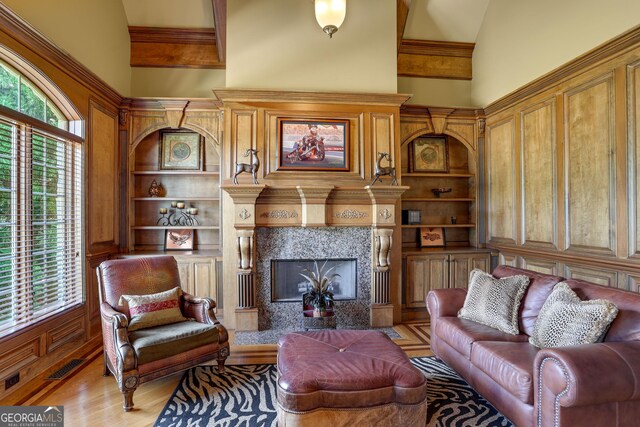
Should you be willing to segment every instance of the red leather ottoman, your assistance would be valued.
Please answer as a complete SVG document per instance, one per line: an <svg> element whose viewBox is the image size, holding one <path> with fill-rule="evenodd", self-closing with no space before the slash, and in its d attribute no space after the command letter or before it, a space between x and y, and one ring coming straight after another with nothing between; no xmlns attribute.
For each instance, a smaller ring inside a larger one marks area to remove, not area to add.
<svg viewBox="0 0 640 427"><path fill-rule="evenodd" d="M413 366L405 353L381 331L342 330L321 330L315 331L290 333L280 337L278 344L277 414L279 427L290 426L358 426L362 425L389 426L422 426L426 424L427 406L426 392L427 388L426 379L422 372Z"/></svg>

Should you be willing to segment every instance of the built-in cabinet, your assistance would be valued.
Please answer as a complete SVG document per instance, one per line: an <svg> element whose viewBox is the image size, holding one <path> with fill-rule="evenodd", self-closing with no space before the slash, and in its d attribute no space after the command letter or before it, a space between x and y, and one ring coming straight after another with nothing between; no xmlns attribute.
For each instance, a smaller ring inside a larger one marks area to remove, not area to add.
<svg viewBox="0 0 640 427"><path fill-rule="evenodd" d="M478 178L479 152L478 148L482 138L482 120L475 111L418 107L405 107L401 112L401 135L402 139L401 154L401 183L409 188L402 196L403 222L402 226L404 311L403 318L410 319L415 315L425 317L425 299L428 292L433 289L467 287L469 272L474 268L490 271L490 252L482 247L478 226L481 222ZM444 143L444 166L438 171L424 171L414 167L417 141ZM437 247L422 247L420 234L425 228L444 229L444 245ZM420 224L408 223L408 211L419 212ZM435 194L434 189L445 189L442 194Z"/></svg>
<svg viewBox="0 0 640 427"><path fill-rule="evenodd" d="M406 298L405 302L407 308L424 308L426 296L429 291L434 289L455 288L467 288L469 272L475 268L488 272L490 268L490 254L486 251L475 251L466 253L452 253L438 252L430 254L406 255Z"/></svg>
<svg viewBox="0 0 640 427"><path fill-rule="evenodd" d="M218 283L219 268L221 264L221 237L220 156L219 131L221 114L217 104L198 100L133 100L122 115L127 118L128 140L127 213L126 217L127 231L126 251L120 257L171 255L177 260L183 290L193 295L210 297L216 300L220 297ZM186 137L189 142L188 153L197 153L197 161L184 166L173 164L162 165L163 139L167 133ZM193 235L193 250L167 250L166 245L169 232L174 236L187 235L181 230L189 230ZM194 223L175 223L174 218L187 212L194 219ZM171 224L165 221L173 213ZM196 146L193 141L200 141Z"/></svg>

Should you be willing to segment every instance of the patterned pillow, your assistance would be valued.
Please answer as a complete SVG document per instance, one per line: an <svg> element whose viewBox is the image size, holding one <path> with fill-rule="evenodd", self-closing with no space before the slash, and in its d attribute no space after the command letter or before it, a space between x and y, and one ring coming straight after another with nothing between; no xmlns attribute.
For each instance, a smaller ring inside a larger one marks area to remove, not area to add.
<svg viewBox="0 0 640 427"><path fill-rule="evenodd" d="M543 305L534 326L534 330L529 340L531 344L541 348L567 346L594 343L602 340L611 323L618 314L618 308L611 302L603 299L582 301L564 281L557 284Z"/></svg>
<svg viewBox="0 0 640 427"><path fill-rule="evenodd" d="M127 304L130 312L130 318L128 330L131 331L156 326L179 322L187 320L182 314L180 310L179 299L183 292L179 286L169 290L153 294L141 295L121 295L119 302L120 306Z"/></svg>
<svg viewBox="0 0 640 427"><path fill-rule="evenodd" d="M524 275L517 275L498 279L489 274L478 269L473 269L470 274L469 287L463 306L458 313L458 317L474 321L499 330L503 332L515 335L519 334L518 321L518 312L522 298L529 284L529 278Z"/></svg>

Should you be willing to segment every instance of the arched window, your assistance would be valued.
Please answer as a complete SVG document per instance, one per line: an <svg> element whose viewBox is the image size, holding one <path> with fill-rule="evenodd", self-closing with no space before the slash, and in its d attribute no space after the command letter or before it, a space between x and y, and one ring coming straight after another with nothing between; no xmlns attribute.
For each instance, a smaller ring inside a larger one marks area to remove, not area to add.
<svg viewBox="0 0 640 427"><path fill-rule="evenodd" d="M79 115L64 95L38 69L0 46L0 337L83 302L82 233L82 139L77 135L82 123Z"/></svg>

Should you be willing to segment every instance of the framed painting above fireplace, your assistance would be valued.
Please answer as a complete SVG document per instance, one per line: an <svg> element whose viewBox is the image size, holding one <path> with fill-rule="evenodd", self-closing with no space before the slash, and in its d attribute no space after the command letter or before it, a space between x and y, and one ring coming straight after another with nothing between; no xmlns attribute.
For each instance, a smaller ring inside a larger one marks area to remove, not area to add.
<svg viewBox="0 0 640 427"><path fill-rule="evenodd" d="M311 259L273 259L271 263L271 302L294 302L301 303L302 295L308 291L308 282L300 273L306 269L313 270L315 261ZM357 296L357 259L316 259L320 267L326 262L325 270L335 266L332 272L339 273L330 289L336 301L345 300L355 300Z"/></svg>

